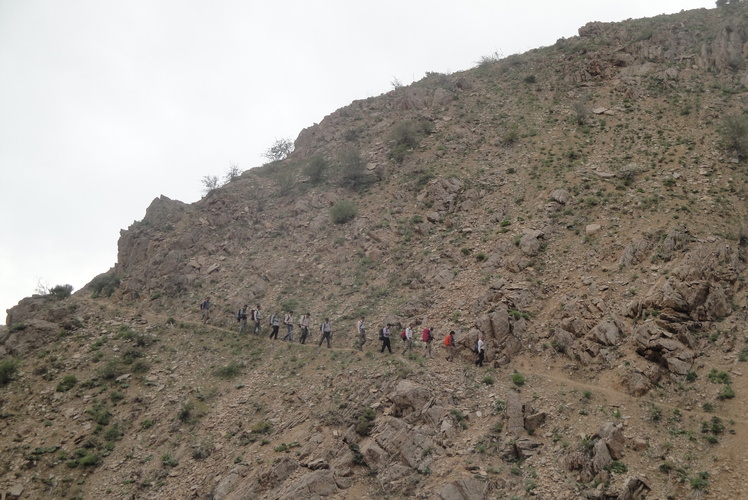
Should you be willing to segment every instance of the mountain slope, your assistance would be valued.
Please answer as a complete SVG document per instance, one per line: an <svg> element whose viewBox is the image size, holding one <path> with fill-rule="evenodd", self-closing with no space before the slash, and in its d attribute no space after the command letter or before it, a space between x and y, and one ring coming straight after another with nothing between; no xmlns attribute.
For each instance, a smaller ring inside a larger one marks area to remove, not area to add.
<svg viewBox="0 0 748 500"><path fill-rule="evenodd" d="M342 108L300 134L290 157L246 172L191 206L160 196L120 238L117 265L70 299L29 298L11 311L1 340L6 353L21 357L19 371L3 392L4 487L32 497L255 498L503 498L527 496L580 498L682 498L687 495L735 498L746 488L738 465L748 458L738 443L746 428L741 361L746 360L744 271L746 174L740 155L725 147L724 117L741 115L746 107L748 8L743 4L620 23L589 23L577 37L451 75L430 74L420 82ZM458 363L422 357L380 354L372 337L363 354L355 351L355 320L367 315L371 335L383 324L435 326L439 344L448 330L457 330ZM236 309L260 303L265 314L311 311L315 328L324 317L332 319L335 350L237 334ZM486 368L474 368L472 348L479 334L487 339ZM208 325L200 324L197 306L207 296L215 304Z"/></svg>

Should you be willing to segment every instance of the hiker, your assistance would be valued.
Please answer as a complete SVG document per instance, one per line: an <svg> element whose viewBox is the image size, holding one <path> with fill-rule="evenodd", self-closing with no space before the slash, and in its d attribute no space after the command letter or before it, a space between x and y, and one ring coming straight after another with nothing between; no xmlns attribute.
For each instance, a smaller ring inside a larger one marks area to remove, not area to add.
<svg viewBox="0 0 748 500"><path fill-rule="evenodd" d="M240 325L240 334L246 333L248 328L247 324L247 320L248 316L247 311L248 305L245 304L238 312L237 317L239 321Z"/></svg>
<svg viewBox="0 0 748 500"><path fill-rule="evenodd" d="M413 340L412 336L413 336L412 328L413 324L411 323L405 328L403 340L405 341L405 345L402 354L405 355L407 351L412 354L413 346Z"/></svg>
<svg viewBox="0 0 748 500"><path fill-rule="evenodd" d="M211 305L210 301L210 297L207 297L200 305L201 315L201 319L203 323L207 323L210 317L210 309Z"/></svg>
<svg viewBox="0 0 748 500"><path fill-rule="evenodd" d="M300 343L304 345L309 333L309 330L311 326L311 321L310 314L311 313L307 312L300 321L299 326L301 328L301 332Z"/></svg>
<svg viewBox="0 0 748 500"><path fill-rule="evenodd" d="M257 304L255 309L252 312L253 316L252 319L254 322L254 335L260 335L261 331L261 308L259 304Z"/></svg>
<svg viewBox="0 0 748 500"><path fill-rule="evenodd" d="M451 330L447 336L446 336L444 341L444 345L447 349L446 360L451 362L454 358L455 349L455 338L454 340L455 332Z"/></svg>
<svg viewBox="0 0 748 500"><path fill-rule="evenodd" d="M359 341L358 350L362 351L363 346L366 341L365 320L365 316L361 316L360 320L358 321L356 326L359 337Z"/></svg>
<svg viewBox="0 0 748 500"><path fill-rule="evenodd" d="M427 357L433 359L432 351L433 331L433 327L426 327L422 332L422 340L425 344L424 353L424 357Z"/></svg>
<svg viewBox="0 0 748 500"><path fill-rule="evenodd" d="M269 338L277 340L279 328L279 319L277 313L273 313L270 317L269 322L269 324L272 328Z"/></svg>
<svg viewBox="0 0 748 500"><path fill-rule="evenodd" d="M485 353L485 344L483 340L482 335L479 335L475 347L477 355L478 356L475 365L482 367Z"/></svg>
<svg viewBox="0 0 748 500"><path fill-rule="evenodd" d="M290 310L285 314L283 322L287 329L287 333L282 339L283 341L287 340L293 342L293 312L294 311Z"/></svg>
<svg viewBox="0 0 748 500"><path fill-rule="evenodd" d="M320 330L322 335L318 345L319 348L325 339L327 340L327 347L331 349L331 329L328 318L325 318L323 323L320 326Z"/></svg>
<svg viewBox="0 0 748 500"><path fill-rule="evenodd" d="M380 340L382 340L382 347L380 352L383 353L386 346L390 354L392 353L390 342L390 337L391 333L390 328L391 325L388 323L380 332Z"/></svg>

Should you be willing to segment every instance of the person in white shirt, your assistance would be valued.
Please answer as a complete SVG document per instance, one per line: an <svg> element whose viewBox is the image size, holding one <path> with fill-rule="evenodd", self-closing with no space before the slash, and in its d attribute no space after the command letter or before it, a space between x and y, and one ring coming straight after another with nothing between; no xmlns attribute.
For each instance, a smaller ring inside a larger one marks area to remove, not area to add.
<svg viewBox="0 0 748 500"><path fill-rule="evenodd" d="M279 329L279 321L277 313L273 313L270 318L269 322L272 329L271 333L269 338L277 340L278 333Z"/></svg>
<svg viewBox="0 0 748 500"><path fill-rule="evenodd" d="M253 311L253 316L252 320L254 321L254 335L261 335L261 308L258 303Z"/></svg>
<svg viewBox="0 0 748 500"><path fill-rule="evenodd" d="M366 341L366 333L365 318L363 315L357 323L357 332L359 336L359 343L358 348L361 352L363 346Z"/></svg>
<svg viewBox="0 0 748 500"><path fill-rule="evenodd" d="M327 347L331 349L331 328L328 317L324 321L320 326L320 330L322 334L321 338L319 342L318 347L320 347L325 339L327 342Z"/></svg>
<svg viewBox="0 0 748 500"><path fill-rule="evenodd" d="M391 325L387 324L382 331L382 347L380 351L383 353L386 347L391 355L392 352L390 341L391 330L390 329Z"/></svg>
<svg viewBox="0 0 748 500"><path fill-rule="evenodd" d="M305 344L305 342L309 333L309 330L311 326L311 321L310 314L311 313L307 312L300 321L299 325L301 329L301 333L300 342L301 344Z"/></svg>
<svg viewBox="0 0 748 500"><path fill-rule="evenodd" d="M405 332L405 346L402 353L404 356L408 351L412 354L413 348L413 333L412 328L413 324L411 323L406 327Z"/></svg>
<svg viewBox="0 0 748 500"><path fill-rule="evenodd" d="M485 353L485 344L481 335L479 335L477 343L477 350L478 358L475 363L477 366L482 367Z"/></svg>
<svg viewBox="0 0 748 500"><path fill-rule="evenodd" d="M293 312L294 311L290 310L285 314L283 322L285 326L286 324L287 330L287 334L281 340L287 340L293 342Z"/></svg>

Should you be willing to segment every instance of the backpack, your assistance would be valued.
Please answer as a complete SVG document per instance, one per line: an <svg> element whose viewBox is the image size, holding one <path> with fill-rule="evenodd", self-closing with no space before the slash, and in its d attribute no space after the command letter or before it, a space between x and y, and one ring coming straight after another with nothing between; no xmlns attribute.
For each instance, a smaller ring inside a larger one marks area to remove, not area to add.
<svg viewBox="0 0 748 500"><path fill-rule="evenodd" d="M401 334L401 337L403 341L407 340L407 338L405 330L403 330Z"/></svg>
<svg viewBox="0 0 748 500"><path fill-rule="evenodd" d="M379 330L379 340L384 340L384 330L383 328Z"/></svg>
<svg viewBox="0 0 748 500"><path fill-rule="evenodd" d="M452 345L451 339L451 335L447 335L444 340L444 346L448 346L447 347Z"/></svg>
<svg viewBox="0 0 748 500"><path fill-rule="evenodd" d="M478 341L476 341L476 343L474 345L474 349L473 349L475 353L478 353L479 345L478 346Z"/></svg>
<svg viewBox="0 0 748 500"><path fill-rule="evenodd" d="M239 309L238 313L237 314L237 321L239 321L240 322L242 318L242 309Z"/></svg>

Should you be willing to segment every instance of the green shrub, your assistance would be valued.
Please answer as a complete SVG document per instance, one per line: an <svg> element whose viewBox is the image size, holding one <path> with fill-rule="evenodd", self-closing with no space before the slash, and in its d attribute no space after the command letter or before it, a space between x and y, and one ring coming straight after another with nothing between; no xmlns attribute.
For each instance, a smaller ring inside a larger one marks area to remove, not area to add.
<svg viewBox="0 0 748 500"><path fill-rule="evenodd" d="M662 417L662 408L661 408L657 406L650 402L649 406L650 420L654 421L652 422L657 422L661 421Z"/></svg>
<svg viewBox="0 0 748 500"><path fill-rule="evenodd" d="M450 414L454 417L457 423L460 427L461 429L465 430L468 428L467 421L466 417L464 415L460 410L456 409L452 409L451 411L450 409Z"/></svg>
<svg viewBox="0 0 748 500"><path fill-rule="evenodd" d="M430 134L433 130L433 124L427 120L423 120L416 122L409 120L405 120L396 124L391 131L388 138L391 148L389 157L398 163L402 163L405 158L411 151L417 147L423 136Z"/></svg>
<svg viewBox="0 0 748 500"><path fill-rule="evenodd" d="M348 187L354 189L360 187L365 183L367 178L366 173L366 161L361 155L359 149L355 147L347 147L338 155L338 161L340 172L340 177L339 181L342 186Z"/></svg>
<svg viewBox="0 0 748 500"><path fill-rule="evenodd" d="M525 376L520 373L515 371L511 376L512 381L515 385L520 386L524 385L525 381Z"/></svg>
<svg viewBox="0 0 748 500"><path fill-rule="evenodd" d="M86 411L91 417L94 422L100 425L104 426L109 424L112 415L108 410L105 404L101 402L95 402L92 408Z"/></svg>
<svg viewBox="0 0 748 500"><path fill-rule="evenodd" d="M627 472L628 468L625 463L618 461L612 461L605 469L613 473L623 474Z"/></svg>
<svg viewBox="0 0 748 500"><path fill-rule="evenodd" d="M253 425L250 430L254 434L268 434L272 431L273 427L272 423L266 420L263 420Z"/></svg>
<svg viewBox="0 0 748 500"><path fill-rule="evenodd" d="M219 368L215 370L214 375L218 377L226 380L234 378L241 374L241 366L235 362L232 361L227 365Z"/></svg>
<svg viewBox="0 0 748 500"><path fill-rule="evenodd" d="M122 393L118 391L116 391L110 394L110 400L114 403L124 400L126 396Z"/></svg>
<svg viewBox="0 0 748 500"><path fill-rule="evenodd" d="M120 278L113 273L106 273L96 277L91 281L89 285L91 288L93 298L104 297L110 297L119 286L120 284Z"/></svg>
<svg viewBox="0 0 748 500"><path fill-rule="evenodd" d="M330 208L330 212L333 222L340 224L348 222L356 216L357 212L356 206L350 200L341 200Z"/></svg>
<svg viewBox="0 0 748 500"><path fill-rule="evenodd" d="M502 136L501 141L504 146L509 146L515 143L519 140L520 136L519 127L515 124L510 125L512 126L507 127Z"/></svg>
<svg viewBox="0 0 748 500"><path fill-rule="evenodd" d="M107 380L112 380L118 377L124 373L120 364L120 363L115 360L110 360L98 370L98 374L102 379Z"/></svg>
<svg viewBox="0 0 748 500"><path fill-rule="evenodd" d="M688 478L689 483L692 489L697 490L703 490L707 488L708 484L709 476L709 472L699 472L696 476Z"/></svg>
<svg viewBox="0 0 748 500"><path fill-rule="evenodd" d="M162 464L166 467L175 467L179 464L178 460L177 460L169 454L168 453L163 455L162 454L161 460Z"/></svg>
<svg viewBox="0 0 748 500"><path fill-rule="evenodd" d="M364 457L360 450L360 448L357 444L353 443L349 444L349 448L353 455L353 462L358 465L365 465Z"/></svg>
<svg viewBox="0 0 748 500"><path fill-rule="evenodd" d="M178 420L184 423L191 424L196 423L205 413L201 411L193 400L186 400L181 406L177 414Z"/></svg>
<svg viewBox="0 0 748 500"><path fill-rule="evenodd" d="M310 158L304 168L304 172L309 178L310 182L314 185L321 183L325 179L325 174L329 166L329 162L320 154L316 154Z"/></svg>
<svg viewBox="0 0 748 500"><path fill-rule="evenodd" d="M727 149L736 153L740 158L744 158L748 157L748 115L729 115L724 117L723 122L719 130L722 140L723 146Z"/></svg>
<svg viewBox="0 0 748 500"><path fill-rule="evenodd" d="M76 375L65 375L60 383L57 385L56 390L58 392L66 392L73 388L78 382Z"/></svg>
<svg viewBox="0 0 748 500"><path fill-rule="evenodd" d="M278 187L278 196L285 196L291 193L296 181L296 177L293 171L288 168L281 169L275 174L274 179Z"/></svg>
<svg viewBox="0 0 748 500"><path fill-rule="evenodd" d="M5 386L10 383L14 377L18 369L19 361L15 358L11 358L0 361L0 386Z"/></svg>
<svg viewBox="0 0 748 500"><path fill-rule="evenodd" d="M367 436L373 427L374 426L373 422L376 416L376 414L372 408L366 408L362 414L358 418L355 428L356 433L362 436Z"/></svg>
<svg viewBox="0 0 748 500"><path fill-rule="evenodd" d="M731 379L729 373L723 371L719 371L712 367L708 375L708 380L713 383L721 383L729 385L731 383Z"/></svg>
<svg viewBox="0 0 748 500"><path fill-rule="evenodd" d="M735 397L735 393L730 384L725 384L723 387L722 391L718 394L717 398L721 400L729 399L733 399Z"/></svg>
<svg viewBox="0 0 748 500"><path fill-rule="evenodd" d="M135 360L144 356L143 352L137 349L130 348L125 351L122 356L122 360L124 364L131 365Z"/></svg>
<svg viewBox="0 0 748 500"><path fill-rule="evenodd" d="M78 465L86 467L94 467L98 465L100 461L100 457L94 453L89 453L78 459Z"/></svg>
<svg viewBox="0 0 748 500"><path fill-rule="evenodd" d="M53 296L56 300L62 300L68 298L71 294L73 290L73 286L68 284L64 285L58 285L54 287L49 290L49 295Z"/></svg>
<svg viewBox="0 0 748 500"><path fill-rule="evenodd" d="M121 428L119 424L115 424L107 429L104 433L103 436L106 441L118 441L123 437L124 433Z"/></svg>

